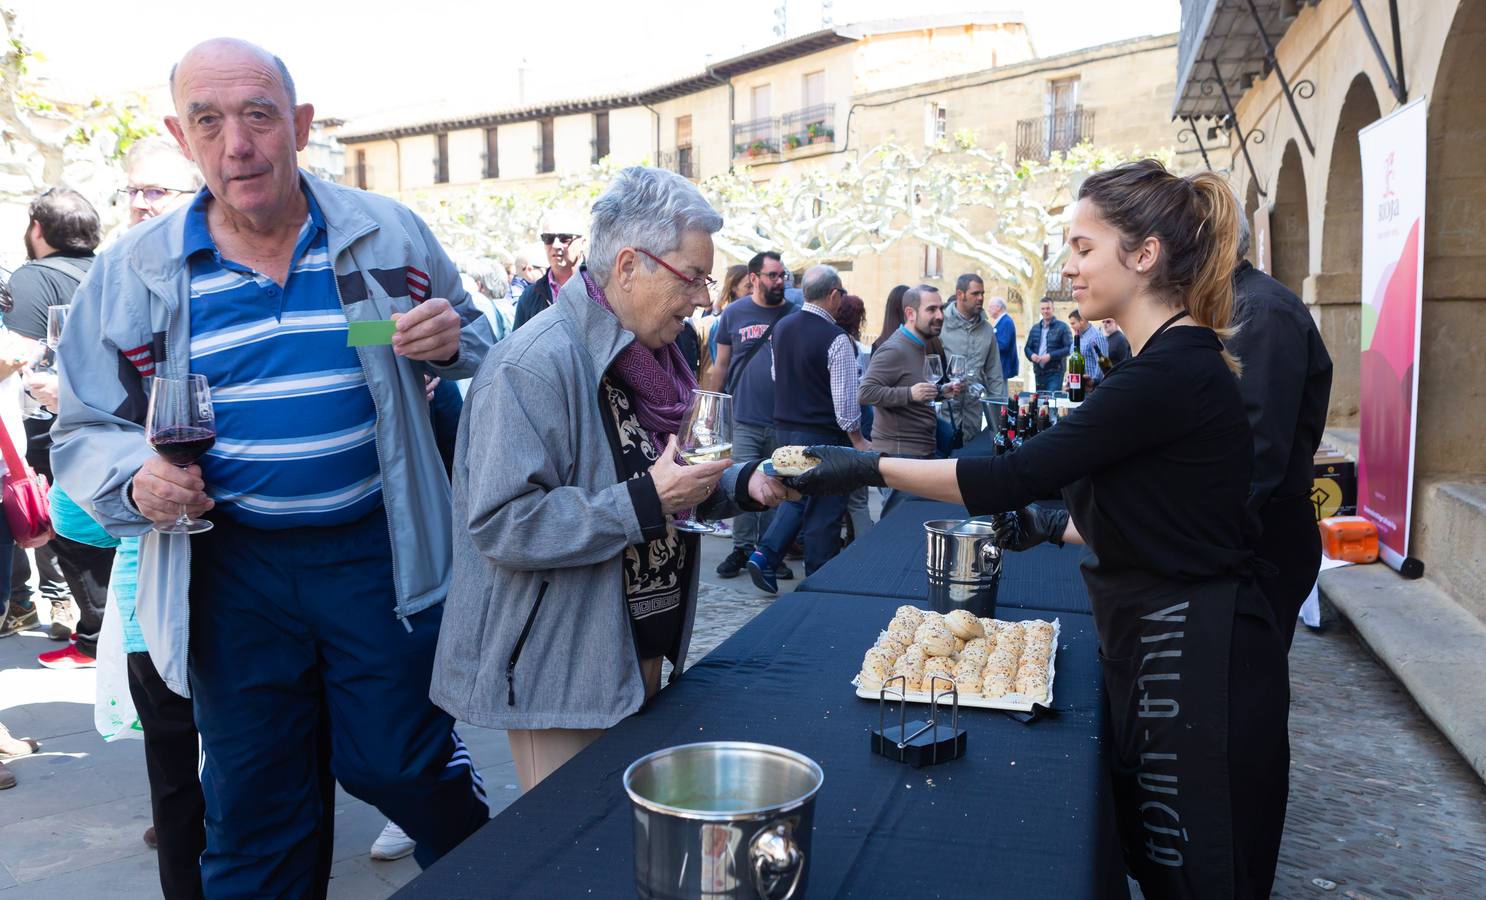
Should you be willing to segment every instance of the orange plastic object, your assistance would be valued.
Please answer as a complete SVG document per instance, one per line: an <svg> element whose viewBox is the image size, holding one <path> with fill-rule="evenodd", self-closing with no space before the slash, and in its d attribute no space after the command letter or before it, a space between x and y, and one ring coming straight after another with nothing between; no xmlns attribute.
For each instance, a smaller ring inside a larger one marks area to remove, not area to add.
<svg viewBox="0 0 1486 900"><path fill-rule="evenodd" d="M1337 516L1321 519L1319 525L1324 554L1333 559L1356 563L1370 563L1376 561L1379 555L1377 530L1372 522L1360 516Z"/></svg>

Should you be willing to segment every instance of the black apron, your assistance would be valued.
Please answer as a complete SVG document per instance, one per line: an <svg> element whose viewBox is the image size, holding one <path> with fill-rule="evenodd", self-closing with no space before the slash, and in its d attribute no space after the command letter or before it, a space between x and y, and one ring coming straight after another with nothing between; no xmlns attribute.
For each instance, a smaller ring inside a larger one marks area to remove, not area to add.
<svg viewBox="0 0 1486 900"><path fill-rule="evenodd" d="M1270 608L1253 579L1242 573L1200 581L1175 580L1137 569L1102 567L1093 546L1083 565L1099 639L1110 732L1107 747L1117 819L1126 864L1147 898L1267 898L1272 884L1283 823L1288 781L1288 678L1285 649ZM1077 526L1077 510L1093 504L1089 478L1068 487L1064 493Z"/></svg>
<svg viewBox="0 0 1486 900"><path fill-rule="evenodd" d="M1118 825L1127 866L1148 898L1268 897L1283 827L1288 780L1288 678L1283 643L1263 594L1251 580L1235 578L1183 583L1136 571L1087 575L1098 634L1110 732L1107 746Z"/></svg>

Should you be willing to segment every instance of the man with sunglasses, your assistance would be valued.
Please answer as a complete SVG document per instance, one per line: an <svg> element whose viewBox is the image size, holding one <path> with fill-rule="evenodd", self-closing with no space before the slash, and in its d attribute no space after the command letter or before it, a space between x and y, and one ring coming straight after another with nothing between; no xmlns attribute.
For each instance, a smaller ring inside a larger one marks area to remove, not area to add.
<svg viewBox="0 0 1486 900"><path fill-rule="evenodd" d="M549 264L546 274L532 282L522 293L518 302L513 330L520 327L539 313L551 306L561 287L578 270L583 253L583 237L577 223L560 216L553 216L548 219L540 236Z"/></svg>

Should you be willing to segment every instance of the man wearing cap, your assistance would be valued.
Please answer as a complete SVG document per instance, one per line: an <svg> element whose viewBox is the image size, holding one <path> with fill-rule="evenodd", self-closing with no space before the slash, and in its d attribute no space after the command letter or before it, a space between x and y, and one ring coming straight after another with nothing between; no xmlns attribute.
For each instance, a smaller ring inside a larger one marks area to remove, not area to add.
<svg viewBox="0 0 1486 900"><path fill-rule="evenodd" d="M562 286L577 270L583 253L583 237L578 222L570 217L556 215L549 217L540 236L549 264L546 274L533 282L523 291L518 302L513 330L553 304L554 300Z"/></svg>

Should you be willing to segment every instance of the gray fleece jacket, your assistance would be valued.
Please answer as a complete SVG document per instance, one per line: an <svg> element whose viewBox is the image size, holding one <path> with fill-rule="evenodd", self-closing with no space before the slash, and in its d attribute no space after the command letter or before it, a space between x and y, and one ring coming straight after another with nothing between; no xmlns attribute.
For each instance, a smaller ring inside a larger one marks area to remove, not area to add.
<svg viewBox="0 0 1486 900"><path fill-rule="evenodd" d="M573 277L562 288L556 302L494 348L469 388L460 425L453 472L454 568L436 655L431 692L433 701L456 717L481 726L507 729L606 728L641 708L646 696L629 613L623 594L622 553L628 545L646 543L655 525L635 501L654 486L625 480L618 469L604 425L599 393L602 376L634 335L587 296L583 278ZM731 516L746 504L746 485L756 461L730 466L718 491L697 511L704 519ZM682 636L675 671L683 667L696 607L699 568L694 564L684 596ZM695 557L698 537L685 535Z"/></svg>

